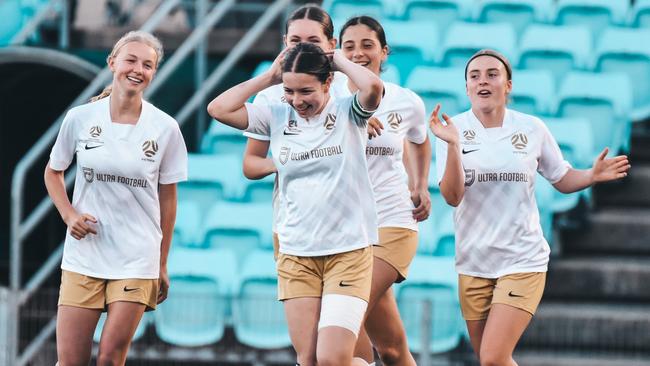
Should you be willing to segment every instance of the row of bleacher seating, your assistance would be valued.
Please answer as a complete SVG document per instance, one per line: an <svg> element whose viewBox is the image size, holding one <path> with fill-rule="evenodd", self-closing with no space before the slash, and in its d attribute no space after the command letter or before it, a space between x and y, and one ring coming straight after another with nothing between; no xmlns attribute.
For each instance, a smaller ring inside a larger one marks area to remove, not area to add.
<svg viewBox="0 0 650 366"><path fill-rule="evenodd" d="M333 18L339 19L355 15L369 15L381 19L416 20L435 21L443 27L456 20L463 20L479 22L510 22L519 29L527 24L537 22L560 24L585 24L594 29L609 25L615 25L633 27L650 27L650 0L636 0L633 4L628 0L325 0L323 5Z"/></svg>

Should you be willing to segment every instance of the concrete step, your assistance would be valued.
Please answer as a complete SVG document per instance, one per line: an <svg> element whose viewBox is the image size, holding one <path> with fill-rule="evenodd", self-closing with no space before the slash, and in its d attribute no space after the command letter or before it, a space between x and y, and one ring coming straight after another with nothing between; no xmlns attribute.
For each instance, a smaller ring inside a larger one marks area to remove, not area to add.
<svg viewBox="0 0 650 366"><path fill-rule="evenodd" d="M650 304L616 304L549 301L545 299L540 306L533 320L522 338L521 344L525 347L533 347L533 349L546 349L556 351L566 350L628 352L632 352L650 354Z"/></svg>
<svg viewBox="0 0 650 366"><path fill-rule="evenodd" d="M641 161L650 162L650 128L646 122L644 126L639 126L633 133L631 141L630 156L633 162L636 161Z"/></svg>
<svg viewBox="0 0 650 366"><path fill-rule="evenodd" d="M575 254L603 254L626 255L650 255L650 208L607 208L590 213L584 226L577 230L567 230L562 233L562 249L564 253Z"/></svg>
<svg viewBox="0 0 650 366"><path fill-rule="evenodd" d="M519 365L532 366L646 366L650 365L650 357L621 355L614 354L587 352L588 353L574 352L534 351L523 350L515 352L514 358Z"/></svg>
<svg viewBox="0 0 650 366"><path fill-rule="evenodd" d="M625 206L642 207L650 207L650 164L646 163L641 163L637 164L631 160L632 167L628 177L620 181L596 185L594 191L595 202L597 207Z"/></svg>
<svg viewBox="0 0 650 366"><path fill-rule="evenodd" d="M549 299L593 301L612 301L623 302L650 301L650 258L624 257L579 257L577 258L555 258L550 261L544 298Z"/></svg>

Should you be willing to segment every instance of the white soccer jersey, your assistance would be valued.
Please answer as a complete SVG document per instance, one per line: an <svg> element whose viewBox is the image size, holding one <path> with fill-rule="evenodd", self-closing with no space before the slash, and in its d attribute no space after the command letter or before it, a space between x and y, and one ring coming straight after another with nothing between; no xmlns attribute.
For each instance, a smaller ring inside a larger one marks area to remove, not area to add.
<svg viewBox="0 0 650 366"><path fill-rule="evenodd" d="M82 240L76 240L67 232L61 269L99 278L112 279L136 278L155 279L159 277L160 248L162 237L158 185L175 183L187 179L187 151L178 123L172 118L144 100L139 121L130 129L112 122L110 116L109 97L74 108L67 113L50 156L50 168L59 171L67 170L76 153L77 169L72 205L79 214L88 213L97 219L97 235L89 234Z"/></svg>
<svg viewBox="0 0 650 366"><path fill-rule="evenodd" d="M456 268L460 274L489 278L496 278L509 274L521 272L546 272L550 249L543 236L534 191L536 171L552 183L556 183L568 172L570 165L562 156L559 146L541 120L535 117L512 110L506 110L502 127L486 129L470 110L452 118L459 131L462 164L465 171L465 193L461 202L454 211L456 234ZM436 160L438 179L443 177L447 155L447 143L437 138L436 147Z"/></svg>
<svg viewBox="0 0 650 366"><path fill-rule="evenodd" d="M253 101L253 105L268 105L286 103L284 92L283 84L278 84L267 88L257 94ZM343 95L336 93L343 90L337 86L347 84L347 77L342 72L335 72L332 81L330 89L330 96L336 98L342 97L351 95L350 93L342 94ZM273 231L276 232L276 224L279 219L280 212L278 211L279 207L279 203L277 201L277 179L274 185L273 204ZM244 132L244 136L258 140L265 141L269 141L269 137L247 132Z"/></svg>
<svg viewBox="0 0 650 366"><path fill-rule="evenodd" d="M302 119L289 104L258 105L246 104L249 122L248 132L269 137L273 160L278 169L279 211L283 214L278 218L277 227L281 253L300 256L320 256L345 252L377 244L377 223L375 205L365 157L367 137L365 120L361 119L356 97L337 99L331 98L320 114L308 119Z"/></svg>
<svg viewBox="0 0 650 366"><path fill-rule="evenodd" d="M427 139L427 129L424 104L420 98L410 90L388 82L384 82L385 93L379 107L373 116L381 121L384 126L382 135L370 140L366 148L366 154L370 176L376 201L379 227L402 227L417 231L418 225L412 214L414 206L410 198L410 192L408 186L408 177L403 162L404 138L421 145ZM344 83L339 83L335 86L337 95L351 95L345 78Z"/></svg>

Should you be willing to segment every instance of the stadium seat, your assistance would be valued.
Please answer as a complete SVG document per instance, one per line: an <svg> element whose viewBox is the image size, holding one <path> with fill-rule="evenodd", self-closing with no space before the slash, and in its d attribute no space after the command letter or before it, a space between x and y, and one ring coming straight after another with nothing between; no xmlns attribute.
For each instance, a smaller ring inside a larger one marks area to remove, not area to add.
<svg viewBox="0 0 650 366"><path fill-rule="evenodd" d="M198 247L203 244L200 242L201 234L202 215L200 207L196 202L184 200L178 200L177 208L177 212L172 243L173 247L177 245L188 247Z"/></svg>
<svg viewBox="0 0 650 366"><path fill-rule="evenodd" d="M572 72L566 76L559 90L558 117L583 117L588 119L594 132L594 149L598 151L607 146L615 155L619 150L628 151L631 127L628 115L632 101L630 82L626 74L618 73L602 73Z"/></svg>
<svg viewBox="0 0 650 366"><path fill-rule="evenodd" d="M233 303L233 325L235 334L239 342L248 346L263 349L275 349L291 346L284 310L282 303L277 300L277 273L272 250L258 250L253 252L246 258L241 275L241 284Z"/></svg>
<svg viewBox="0 0 650 366"><path fill-rule="evenodd" d="M243 194L243 186L241 183L244 179L242 172L242 167L241 158L231 155L188 154L188 181L178 184L178 194L179 200L186 200L196 202L199 206L202 213L207 212L214 202L225 199L239 199Z"/></svg>
<svg viewBox="0 0 650 366"><path fill-rule="evenodd" d="M555 245L554 241L553 220L554 215L553 206L553 199L558 192L546 179L539 174L537 174L535 184L535 197L539 213L541 226L543 234L548 243L553 254Z"/></svg>
<svg viewBox="0 0 650 366"><path fill-rule="evenodd" d="M181 346L203 346L218 342L223 336L225 328L229 297L238 286L235 255L230 251L222 249L195 249L173 248L170 253L168 263L168 273L172 284L170 288L167 300L160 305L154 313L156 332L159 338L165 342Z"/></svg>
<svg viewBox="0 0 650 366"><path fill-rule="evenodd" d="M401 78L402 84L406 81L410 73L416 66L424 64L433 64L435 57L435 51L439 46L440 39L438 29L435 24L431 22L413 21L409 22L401 21L384 21L382 24L387 37L387 42L391 51L387 61L398 68Z"/></svg>
<svg viewBox="0 0 650 366"><path fill-rule="evenodd" d="M410 350L417 353L423 350L422 330L426 327L429 331L429 345L423 346L433 353L439 353L449 351L457 347L460 342L464 325L460 312L457 291L457 275L454 268L454 259L449 257L436 257L416 255L410 267L408 279L396 288L396 297L399 309L407 335ZM431 306L431 313L424 314L424 303L428 301Z"/></svg>
<svg viewBox="0 0 650 366"><path fill-rule="evenodd" d="M554 97L556 92L554 76L549 70L513 70L513 87L510 96L512 103L507 107L524 113L536 115L551 115L555 112Z"/></svg>
<svg viewBox="0 0 650 366"><path fill-rule="evenodd" d="M526 29L520 43L519 67L526 69L545 69L550 71L554 74L556 81L561 80L566 73L573 69L587 69L591 60L592 48L592 38L588 29L581 26L566 26L532 25Z"/></svg>
<svg viewBox="0 0 650 366"><path fill-rule="evenodd" d="M526 27L534 22L547 22L554 11L553 7L554 3L553 0L480 0L476 5L474 19L477 21L487 23L508 23L512 25L518 35L522 34Z"/></svg>
<svg viewBox="0 0 650 366"><path fill-rule="evenodd" d="M427 116L432 112L436 104L441 103L441 111L451 116L461 113L469 108L469 100L466 95L466 88L463 68L444 68L424 66L418 66L413 71L406 83L405 86L419 95L424 100Z"/></svg>
<svg viewBox="0 0 650 366"><path fill-rule="evenodd" d="M226 125L215 120L211 120L209 129L204 135L201 142L201 153L206 154L212 154L221 155L232 154L241 157L244 152L247 140L242 131Z"/></svg>
<svg viewBox="0 0 650 366"><path fill-rule="evenodd" d="M348 19L354 16L367 15L379 20L383 17L384 11L384 5L382 0L326 0L323 4L323 8L326 9L332 18L341 19Z"/></svg>
<svg viewBox="0 0 650 366"><path fill-rule="evenodd" d="M444 211L443 215L437 218L438 236L436 248L433 254L436 256L445 257L454 257L455 253L455 227L454 223L453 210L449 209Z"/></svg>
<svg viewBox="0 0 650 366"><path fill-rule="evenodd" d="M630 12L630 17L628 24L631 26L635 27L650 28L650 0L636 0Z"/></svg>
<svg viewBox="0 0 650 366"><path fill-rule="evenodd" d="M205 219L203 233L204 231L204 247L211 248L227 248L233 251L239 264L243 262L248 253L259 248L272 248L272 222L273 218L272 207L269 203L252 203L218 202L210 209Z"/></svg>
<svg viewBox="0 0 650 366"><path fill-rule="evenodd" d="M442 65L456 67L464 67L471 56L476 52L482 49L487 48L493 49L502 53L509 58L512 64L516 64L516 37L515 32L510 24L492 24L470 23L457 22L452 24L446 34L442 48L442 56L440 60Z"/></svg>
<svg viewBox="0 0 650 366"><path fill-rule="evenodd" d="M275 182L276 174L272 174L258 180L252 180L246 179L245 183L245 191L244 195L243 202L250 202L263 203L271 204L273 197L273 193Z"/></svg>
<svg viewBox="0 0 650 366"><path fill-rule="evenodd" d="M623 25L626 21L626 17L630 7L630 0L558 0L556 14L556 23L562 25L580 25L587 26L594 35L598 35L600 31L611 25Z"/></svg>
<svg viewBox="0 0 650 366"><path fill-rule="evenodd" d="M650 85L648 81L650 77L650 45L648 41L650 37L650 29L608 28L601 35L596 50L596 63L595 70L599 72L623 72L628 75L632 85L633 105L635 110L634 114L639 116L632 120L641 120L650 115Z"/></svg>
<svg viewBox="0 0 650 366"><path fill-rule="evenodd" d="M149 324L153 322L153 313L149 312L145 312L140 322L137 327L132 339L134 342L140 339L145 333L146 329ZM101 339L102 330L107 317L107 313L103 312L100 317L93 336L93 340L95 343L99 343Z"/></svg>
<svg viewBox="0 0 650 366"><path fill-rule="evenodd" d="M381 79L384 81L392 83L399 85L403 84L402 83L400 76L400 72L397 66L392 64L384 64L383 66L383 70L381 74Z"/></svg>
<svg viewBox="0 0 650 366"><path fill-rule="evenodd" d="M0 2L0 16L3 19L0 23L0 46L8 45L13 37L22 29L21 5L19 0L7 0Z"/></svg>
<svg viewBox="0 0 650 366"><path fill-rule="evenodd" d="M274 61L270 61L266 60L268 61L263 61L258 64L254 70L251 75L251 77L255 77L260 75L267 71L271 66L273 62Z"/></svg>
<svg viewBox="0 0 650 366"><path fill-rule="evenodd" d="M437 26L443 33L451 23L456 21L470 18L471 13L471 9L474 4L474 0L405 0L401 2L401 8L397 11L397 15L400 19L414 21L414 20L431 22Z"/></svg>

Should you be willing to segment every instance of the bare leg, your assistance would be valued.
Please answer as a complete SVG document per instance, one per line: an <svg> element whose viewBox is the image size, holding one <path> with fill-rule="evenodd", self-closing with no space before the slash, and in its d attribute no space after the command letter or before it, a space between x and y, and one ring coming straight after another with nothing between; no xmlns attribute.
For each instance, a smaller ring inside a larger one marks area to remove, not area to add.
<svg viewBox="0 0 650 366"><path fill-rule="evenodd" d="M513 360L512 355L515 347L532 318L531 314L523 310L504 304L493 304L491 308L483 334L482 340L480 344L480 358L481 366L517 366L517 363Z"/></svg>
<svg viewBox="0 0 650 366"><path fill-rule="evenodd" d="M320 314L321 298L317 297L306 297L302 298L291 299L283 301L291 339L294 348L297 354L298 362L301 366L316 366L317 343L318 335L318 323Z"/></svg>
<svg viewBox="0 0 650 366"><path fill-rule="evenodd" d="M353 365L352 361L356 342L356 337L353 332L345 328L336 326L323 327L318 333L317 354L318 366L349 366ZM359 365L359 361L364 362L360 359L355 359L355 365Z"/></svg>
<svg viewBox="0 0 650 366"><path fill-rule="evenodd" d="M146 305L134 302L118 301L108 305L108 309L107 318L102 333L97 360L97 366L111 366L124 365L132 338L141 319L145 310Z"/></svg>
<svg viewBox="0 0 650 366"><path fill-rule="evenodd" d="M57 314L56 332L58 361L61 366L86 366L90 363L92 347L92 340L94 332L101 314L100 310L82 308L71 306L62 305L58 307Z"/></svg>
<svg viewBox="0 0 650 366"><path fill-rule="evenodd" d="M477 358L480 360L480 353L481 343L485 326L487 320L468 320L466 322L471 344Z"/></svg>

